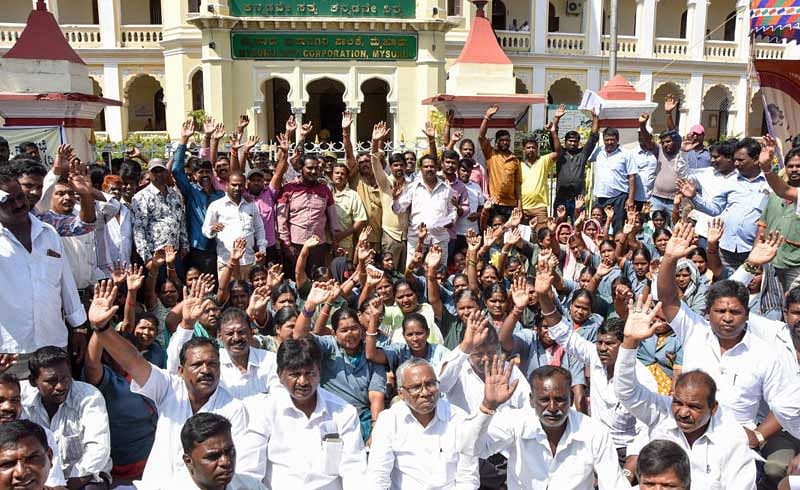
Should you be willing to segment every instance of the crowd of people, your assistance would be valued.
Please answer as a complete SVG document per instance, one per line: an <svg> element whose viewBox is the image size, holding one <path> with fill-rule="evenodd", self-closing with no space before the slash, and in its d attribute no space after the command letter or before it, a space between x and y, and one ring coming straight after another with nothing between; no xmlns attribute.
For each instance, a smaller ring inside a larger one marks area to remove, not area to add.
<svg viewBox="0 0 800 490"><path fill-rule="evenodd" d="M432 123L423 130L430 144L426 154L385 152L390 131L385 122L374 125L369 152L355 152L351 140L352 114L342 114L343 155L306 151L314 127L288 118L273 162L242 116L231 131L229 152L221 152L227 128L212 119L185 122L171 157L147 159L137 150L103 164L83 162L64 144L48 169L34 144L17 153L0 140L0 273L7 286L0 295L0 488L138 489L594 489L800 489L793 476L800 454L800 148L789 149L778 164L778 145L771 136L706 143L700 124L681 137L672 118L678 101L670 95L664 103L668 129L654 138L642 113L636 151L622 149L617 128L602 128L595 113L587 136L571 130L559 139L560 106L546 126L550 142L524 137L518 157L508 130L489 130L499 107L488 107L475 142L453 127L450 113L440 139Z"/></svg>

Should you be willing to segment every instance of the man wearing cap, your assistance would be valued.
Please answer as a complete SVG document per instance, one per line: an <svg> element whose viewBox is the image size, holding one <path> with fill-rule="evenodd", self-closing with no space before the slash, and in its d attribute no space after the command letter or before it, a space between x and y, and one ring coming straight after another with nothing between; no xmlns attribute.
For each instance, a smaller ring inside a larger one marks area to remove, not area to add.
<svg viewBox="0 0 800 490"><path fill-rule="evenodd" d="M650 137L649 149L656 155L657 161L651 201L653 211L663 210L669 218L672 212L675 196L677 179L686 177L688 173L687 169L683 166L683 160L678 158L682 140L676 129L672 114L678 105L677 98L668 93L664 101L664 111L666 115L667 131L659 134L659 145L655 144ZM640 124L640 132L645 140L650 136L645 126Z"/></svg>
<svg viewBox="0 0 800 490"><path fill-rule="evenodd" d="M133 231L136 248L142 259L146 262L153 258L154 251L171 244L175 250L179 250L182 257L188 253L189 245L182 198L179 192L168 185L169 180L168 171L162 159L155 158L149 161L148 170L150 184L135 195L132 201L132 209L134 216ZM183 169L183 161L175 161L176 167Z"/></svg>
<svg viewBox="0 0 800 490"><path fill-rule="evenodd" d="M711 166L711 162L710 153L708 149L704 147L705 129L701 124L694 124L691 128L685 139L692 141L692 148L688 151L686 155L688 166L690 172L695 172Z"/></svg>
<svg viewBox="0 0 800 490"><path fill-rule="evenodd" d="M333 166L338 162L338 157L336 153L332 151L324 151L322 155L321 163L323 164L323 176L329 185L333 182Z"/></svg>

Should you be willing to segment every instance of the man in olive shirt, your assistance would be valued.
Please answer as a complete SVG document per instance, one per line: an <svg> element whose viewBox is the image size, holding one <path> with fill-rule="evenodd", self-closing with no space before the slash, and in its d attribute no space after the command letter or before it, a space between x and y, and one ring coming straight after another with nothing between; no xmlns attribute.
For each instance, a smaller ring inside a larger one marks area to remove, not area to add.
<svg viewBox="0 0 800 490"><path fill-rule="evenodd" d="M489 195L495 202L494 209L498 213L510 218L511 211L516 207L522 208L521 197L522 171L519 158L511 150L511 138L509 132L501 129L495 133L496 147L492 147L491 143L486 137L487 130L491 119L499 110L498 105L493 105L487 109L479 130L478 138L486 163Z"/></svg>
<svg viewBox="0 0 800 490"><path fill-rule="evenodd" d="M778 230L785 238L785 242L779 249L776 257L773 262L777 276L783 287L784 292L789 290L800 285L800 217L797 213L797 202L784 199L772 192L759 222L759 231L764 233ZM784 158L786 178L788 185L795 188L800 187L800 148L792 148Z"/></svg>

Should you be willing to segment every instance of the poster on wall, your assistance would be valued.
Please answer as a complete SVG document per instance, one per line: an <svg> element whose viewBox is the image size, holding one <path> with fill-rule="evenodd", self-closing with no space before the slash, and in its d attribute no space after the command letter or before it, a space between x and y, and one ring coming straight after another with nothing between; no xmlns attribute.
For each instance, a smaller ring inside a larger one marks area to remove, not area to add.
<svg viewBox="0 0 800 490"><path fill-rule="evenodd" d="M62 127L58 126L47 126L43 127L0 127L0 135L8 141L11 156L21 153L19 146L23 143L29 142L33 142L39 149L42 161L48 168L52 166L59 145L63 144L66 140Z"/></svg>

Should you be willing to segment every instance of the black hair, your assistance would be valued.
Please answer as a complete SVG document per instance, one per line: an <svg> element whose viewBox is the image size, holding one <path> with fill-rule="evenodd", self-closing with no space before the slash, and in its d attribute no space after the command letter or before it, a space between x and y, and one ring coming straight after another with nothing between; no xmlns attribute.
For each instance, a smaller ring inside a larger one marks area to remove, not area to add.
<svg viewBox="0 0 800 490"><path fill-rule="evenodd" d="M580 135L577 131L571 130L565 134L564 139L565 141L569 139L576 139L580 140Z"/></svg>
<svg viewBox="0 0 800 490"><path fill-rule="evenodd" d="M645 258L648 263L652 260L652 256L649 250L645 247L642 247L635 250L632 256L632 260L633 259L638 256L643 256L641 257Z"/></svg>
<svg viewBox="0 0 800 490"><path fill-rule="evenodd" d="M442 153L441 158L442 160L447 159L454 160L458 162L460 158L459 153L454 150L446 150Z"/></svg>
<svg viewBox="0 0 800 490"><path fill-rule="evenodd" d="M533 386L535 380L539 380L543 381L558 376L564 377L567 381L569 387L572 387L572 377L570 371L560 366L555 366L545 365L534 370L531 374L529 378L530 385ZM569 390L570 394L571 399L571 390Z"/></svg>
<svg viewBox="0 0 800 490"><path fill-rule="evenodd" d="M612 317L605 320L598 329L597 335L614 335L621 342L624 338L624 329L625 321L618 317Z"/></svg>
<svg viewBox="0 0 800 490"><path fill-rule="evenodd" d="M403 156L405 154L399 153L393 153L389 155L388 159L388 163L391 165L392 163L399 162L405 163Z"/></svg>
<svg viewBox="0 0 800 490"><path fill-rule="evenodd" d="M618 285L621 284L628 287L632 288L633 286L629 278L621 275L612 280L611 287L614 288Z"/></svg>
<svg viewBox="0 0 800 490"><path fill-rule="evenodd" d="M695 255L699 256L703 258L703 260L707 262L707 253L705 249L703 248L696 248L695 250L690 253L688 257L691 259Z"/></svg>
<svg viewBox="0 0 800 490"><path fill-rule="evenodd" d="M738 142L735 147L735 152L741 149L745 149L748 155L752 159L758 158L762 148L759 142L753 138L748 137Z"/></svg>
<svg viewBox="0 0 800 490"><path fill-rule="evenodd" d="M63 349L53 346L45 346L36 350L28 360L28 367L30 372L29 377L30 382L33 384L40 374L41 369L53 367L63 364L70 366L70 357Z"/></svg>
<svg viewBox="0 0 800 490"><path fill-rule="evenodd" d="M272 291L271 295L271 299L274 304L282 294L292 294L296 301L298 296L296 292L288 282L284 281L277 287Z"/></svg>
<svg viewBox="0 0 800 490"><path fill-rule="evenodd" d="M410 155L414 156L414 157L416 161L416 156L415 152L411 150L408 150L402 153L402 154L405 158L405 156L410 154Z"/></svg>
<svg viewBox="0 0 800 490"><path fill-rule="evenodd" d="M329 268L326 266L318 266L320 267L315 267L312 271L311 277L312 281L318 281L322 278L327 275L332 275Z"/></svg>
<svg viewBox="0 0 800 490"><path fill-rule="evenodd" d="M16 176L18 178L24 175L32 175L44 178L48 172L47 168L38 161L27 157L15 159L11 170Z"/></svg>
<svg viewBox="0 0 800 490"><path fill-rule="evenodd" d="M286 370L304 368L312 365L321 368L322 354L321 350L316 340L310 336L298 339L288 339L282 342L279 347L276 354L277 373L279 374Z"/></svg>
<svg viewBox="0 0 800 490"><path fill-rule="evenodd" d="M749 311L749 290L745 285L737 281L731 280L723 280L713 283L709 288L707 294L707 311L709 311L716 300L722 298L736 298L748 313Z"/></svg>
<svg viewBox="0 0 800 490"><path fill-rule="evenodd" d="M194 337L184 343L180 350L179 355L179 362L180 366L185 366L187 352L191 349L199 347L212 347L214 351L218 355L217 345L213 339L202 337Z"/></svg>
<svg viewBox="0 0 800 490"><path fill-rule="evenodd" d="M17 391L21 391L21 386L19 380L17 376L11 373L2 373L0 376L0 385L8 385L16 387Z"/></svg>
<svg viewBox="0 0 800 490"><path fill-rule="evenodd" d="M120 176L123 181L135 181L137 184L140 179L142 172L141 165L137 162L132 160L127 159L122 162L120 166L119 173Z"/></svg>
<svg viewBox="0 0 800 490"><path fill-rule="evenodd" d="M393 290L396 295L396 290L403 286L407 286L419 299L420 295L417 289L417 285L413 284L405 279L401 278L393 283Z"/></svg>
<svg viewBox="0 0 800 490"><path fill-rule="evenodd" d="M580 274L581 276L585 274L592 276L596 275L596 268L590 265L588 265L582 270Z"/></svg>
<svg viewBox="0 0 800 490"><path fill-rule="evenodd" d="M422 164L425 160L429 160L435 162L433 163L437 163L437 158L433 155L428 153L423 155L418 159L418 163L421 168Z"/></svg>
<svg viewBox="0 0 800 490"><path fill-rule="evenodd" d="M617 128L612 127L608 127L603 130L602 135L603 133L603 137L605 137L609 136L619 138L619 132Z"/></svg>
<svg viewBox="0 0 800 490"><path fill-rule="evenodd" d="M29 150L36 150L38 153L39 147L33 142L28 141L19 144L18 147L23 154Z"/></svg>
<svg viewBox="0 0 800 490"><path fill-rule="evenodd" d="M502 138L506 137L510 137L510 133L509 131L504 129L500 129L495 133L494 137L496 141Z"/></svg>
<svg viewBox="0 0 800 490"><path fill-rule="evenodd" d="M538 141L536 137L534 136L527 136L523 138L521 143L523 148L529 143L533 143L537 145L537 150L538 148Z"/></svg>
<svg viewBox="0 0 800 490"><path fill-rule="evenodd" d="M644 446L639 453L636 469L637 475L640 481L644 476L661 474L671 469L675 472L681 481L685 490L689 490L691 483L691 469L689 457L686 453L679 445L672 441L663 439L655 439Z"/></svg>
<svg viewBox="0 0 800 490"><path fill-rule="evenodd" d="M359 320L357 311L347 306L344 306L332 314L331 319L331 325L335 333L338 329L339 325L342 320L348 319L352 319L358 322Z"/></svg>
<svg viewBox="0 0 800 490"><path fill-rule="evenodd" d="M429 333L430 329L426 319L423 315L417 312L413 312L404 316L402 324L402 330L405 334L405 330L410 323L416 322L423 326L424 330Z"/></svg>
<svg viewBox="0 0 800 490"><path fill-rule="evenodd" d="M657 227L653 232L652 237L653 241L654 241L661 236L664 235L671 239L672 235L672 234L667 228L663 227Z"/></svg>
<svg viewBox="0 0 800 490"><path fill-rule="evenodd" d="M480 309L484 305L480 297L478 297L474 291L468 288L458 293L455 294L453 303L456 305L461 301L465 299L469 299L477 304Z"/></svg>
<svg viewBox="0 0 800 490"><path fill-rule="evenodd" d="M464 144L469 143L475 148L475 144L472 140L468 138L465 138L461 140L459 144L459 152L462 152Z"/></svg>
<svg viewBox="0 0 800 490"><path fill-rule="evenodd" d="M713 407L716 402L716 398L717 386L714 379L707 373L701 370L694 370L684 372L679 375L675 381L675 389L680 385L696 382L700 382L708 387L708 396L706 400L709 407Z"/></svg>
<svg viewBox="0 0 800 490"><path fill-rule="evenodd" d="M790 305L800 303L800 287L796 287L789 290L786 294L784 304L786 309L788 309Z"/></svg>
<svg viewBox="0 0 800 490"><path fill-rule="evenodd" d="M709 148L709 153L716 151L719 155L724 157L728 159L732 159L735 151L736 145L736 140L727 140L725 141L719 142L712 144Z"/></svg>
<svg viewBox="0 0 800 490"><path fill-rule="evenodd" d="M276 329L280 326L285 323L290 319L294 317L298 317L300 313L295 307L291 306L286 306L281 308L274 314L273 318L273 322Z"/></svg>
<svg viewBox="0 0 800 490"><path fill-rule="evenodd" d="M180 437L184 454L189 454L197 444L201 444L208 439L215 436L226 433L231 434L231 424L228 419L215 413L202 412L194 415L187 419L181 430Z"/></svg>
<svg viewBox="0 0 800 490"><path fill-rule="evenodd" d="M572 304L577 298L584 297L589 300L590 306L590 310L594 309L593 308L594 300L594 296L592 292L584 288L580 288L575 290L572 297L571 302ZM586 271L586 269L583 270ZM591 274L594 275L594 273Z"/></svg>
<svg viewBox="0 0 800 490"><path fill-rule="evenodd" d="M784 163L796 157L800 156L800 147L792 147L786 154L784 158Z"/></svg>
<svg viewBox="0 0 800 490"><path fill-rule="evenodd" d="M265 267L261 265L254 265L250 270L248 273L248 279L251 284L254 282L254 279L257 274L261 273L268 274L268 269Z"/></svg>
<svg viewBox="0 0 800 490"><path fill-rule="evenodd" d="M371 292L367 298L359 305L358 310L359 314L365 313L374 299L380 298L377 292Z"/></svg>
<svg viewBox="0 0 800 490"><path fill-rule="evenodd" d="M33 437L36 441L40 443L46 453L49 447L46 434L43 428L36 423L29 420L22 419L0 425L0 448L6 448L19 442L29 437Z"/></svg>
<svg viewBox="0 0 800 490"><path fill-rule="evenodd" d="M234 279L229 283L227 288L229 293L233 291L234 288L242 288L247 292L248 296L252 294L253 289L251 283L243 280L238 279Z"/></svg>
<svg viewBox="0 0 800 490"><path fill-rule="evenodd" d="M242 309L235 307L228 307L223 312L220 317L219 321L220 331L222 326L234 323L238 323L245 326L249 329L250 327L250 319L247 313Z"/></svg>
<svg viewBox="0 0 800 490"><path fill-rule="evenodd" d="M194 160L191 167L194 172L201 170L206 170L213 171L213 163L209 160L202 160L198 159Z"/></svg>
<svg viewBox="0 0 800 490"><path fill-rule="evenodd" d="M483 298L485 302L493 295L496 293L501 293L505 298L507 302L508 298L508 294L504 286L499 282L498 283L492 284L483 290Z"/></svg>
<svg viewBox="0 0 800 490"><path fill-rule="evenodd" d="M92 187L101 188L106 175L110 174L109 168L104 165L94 164L89 166L88 172Z"/></svg>
<svg viewBox="0 0 800 490"><path fill-rule="evenodd" d="M536 234L538 242L540 243L551 234L551 230L549 228L545 227L538 230Z"/></svg>

